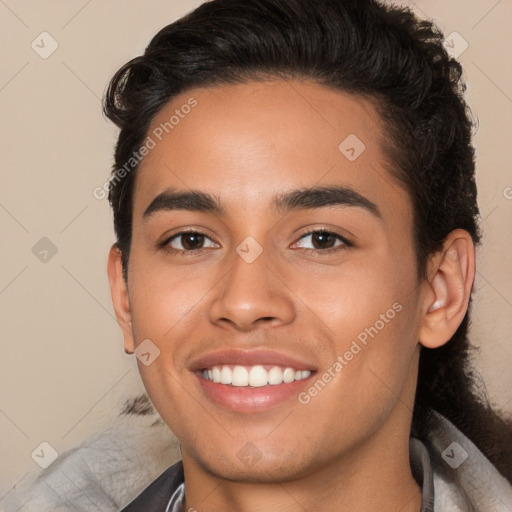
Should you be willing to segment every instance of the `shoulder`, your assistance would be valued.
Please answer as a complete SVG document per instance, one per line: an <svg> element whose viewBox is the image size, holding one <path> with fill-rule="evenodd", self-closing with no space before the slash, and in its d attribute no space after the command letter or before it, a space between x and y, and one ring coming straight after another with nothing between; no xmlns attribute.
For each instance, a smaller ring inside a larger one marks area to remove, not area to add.
<svg viewBox="0 0 512 512"><path fill-rule="evenodd" d="M506 512L512 510L512 486L474 444L448 420L437 414L439 421L439 426L430 435L426 444L433 472L435 510L442 510L468 512L486 510L492 510L496 512Z"/></svg>
<svg viewBox="0 0 512 512"><path fill-rule="evenodd" d="M66 512L70 510L116 512L140 494L143 489L174 462L180 459L179 445L175 437L154 411L150 409L127 411L114 419L107 428L89 438L80 445L66 452L61 453L58 458L49 468L27 476L0 501L0 512ZM141 405L141 400L130 400L130 404Z"/></svg>

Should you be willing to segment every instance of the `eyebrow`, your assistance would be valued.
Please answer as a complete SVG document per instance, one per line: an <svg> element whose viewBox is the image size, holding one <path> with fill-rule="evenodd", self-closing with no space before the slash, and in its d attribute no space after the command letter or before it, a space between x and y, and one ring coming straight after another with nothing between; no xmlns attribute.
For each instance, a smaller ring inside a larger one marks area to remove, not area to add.
<svg viewBox="0 0 512 512"><path fill-rule="evenodd" d="M278 194L273 198L272 207L277 213L286 213L292 211L337 206L349 206L362 208L381 220L382 216L376 204L349 187L339 186L325 186L299 189ZM168 189L154 198L144 212L143 217L145 221L158 212L167 211L184 210L194 212L210 213L222 216L226 215L226 210L215 196L207 193L195 190L181 191L173 189Z"/></svg>

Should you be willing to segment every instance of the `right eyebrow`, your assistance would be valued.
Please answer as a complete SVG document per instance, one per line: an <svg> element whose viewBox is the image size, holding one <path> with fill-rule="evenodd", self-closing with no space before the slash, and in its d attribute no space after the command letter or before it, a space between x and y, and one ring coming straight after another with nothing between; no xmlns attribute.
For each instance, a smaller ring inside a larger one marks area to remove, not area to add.
<svg viewBox="0 0 512 512"><path fill-rule="evenodd" d="M197 212L202 212L211 213L219 215L225 215L225 211L218 200L213 195L198 191L177 191L173 189L168 189L155 197L143 213L143 218L146 220L157 213L162 211L185 210Z"/></svg>

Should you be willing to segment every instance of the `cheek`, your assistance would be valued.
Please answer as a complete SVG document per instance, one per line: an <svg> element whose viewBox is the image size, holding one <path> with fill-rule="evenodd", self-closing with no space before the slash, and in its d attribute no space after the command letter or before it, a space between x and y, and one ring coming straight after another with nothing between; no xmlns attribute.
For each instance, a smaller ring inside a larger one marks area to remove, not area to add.
<svg viewBox="0 0 512 512"><path fill-rule="evenodd" d="M306 306L316 323L320 319L337 339L347 340L357 336L360 332L378 322L378 326L382 327L380 319L381 315L385 315L386 328L390 323L388 319L403 318L406 314L396 315L397 305L393 310L393 305L398 302L403 307L415 297L415 269L406 257L402 262L384 255L375 258L355 257L344 265L314 274L314 278L310 272L296 272L287 276L287 281L294 292Z"/></svg>
<svg viewBox="0 0 512 512"><path fill-rule="evenodd" d="M326 379L328 385L314 385L306 391L308 396L303 397L303 402L308 401L309 417L324 418L327 411L333 411L332 416L325 425L327 437L332 426L336 424L336 432L348 436L358 436L378 428L400 399L406 402L402 394L410 373L416 346L417 316L406 282L401 284L391 280L382 279L378 288L374 286L378 282L375 278L369 280L370 285L360 281L350 290L335 296L318 289L314 292L318 301L323 301L321 310L325 313L330 333L329 357L326 361L326 365L318 375L316 379ZM340 415L340 411L350 411L349 415Z"/></svg>
<svg viewBox="0 0 512 512"><path fill-rule="evenodd" d="M364 404L371 395L386 395L387 389L399 390L409 369L412 355L416 347L418 328L416 270L413 258L404 258L402 262L390 257L381 257L374 261L362 259L344 268L336 269L331 275L316 279L313 285L300 289L298 279L295 284L309 311L322 321L327 327L326 331L331 344L328 350L332 365L341 355L343 368L337 375L333 389L338 388L331 396L335 401L342 395L357 408L357 404Z"/></svg>
<svg viewBox="0 0 512 512"><path fill-rule="evenodd" d="M191 272L188 268L181 269L177 267L172 268L160 263L154 263L148 264L151 258L140 258L134 257L132 262L133 287L130 293L130 303L132 314L135 334L138 341L145 338L160 340L171 340L173 332L177 329L182 330L184 325L201 310L202 304L208 293L214 287L214 281L210 282L211 275L206 275L200 272Z"/></svg>

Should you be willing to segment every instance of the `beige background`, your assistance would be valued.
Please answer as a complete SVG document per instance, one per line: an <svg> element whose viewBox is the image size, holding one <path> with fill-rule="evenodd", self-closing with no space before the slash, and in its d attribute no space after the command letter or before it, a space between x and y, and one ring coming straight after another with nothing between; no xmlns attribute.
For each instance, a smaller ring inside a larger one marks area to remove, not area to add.
<svg viewBox="0 0 512 512"><path fill-rule="evenodd" d="M148 1L88 0L0 0L1 65L0 69L1 153L0 221L0 310L1 314L0 403L0 501L17 482L41 471L29 455L43 440L48 442L60 453L81 442L116 416L125 397L141 389L134 360L123 354L121 334L113 316L106 275L106 254L113 240L112 217L106 200L95 200L91 191L105 182L111 166L115 129L102 117L100 101L111 75L130 58L141 53L156 31L199 4L197 0L154 0ZM510 252L512 245L512 175L510 169L512 110L511 0L418 0L414 7L420 15L435 18L447 36L456 30L469 45L460 58L466 69L469 102L480 125L476 135L479 193L486 247L479 251L472 338L482 349L477 363L496 408L512 414L512 271ZM58 49L45 60L30 45L45 30L58 42ZM42 237L50 238L58 252L44 264L31 250Z"/></svg>

